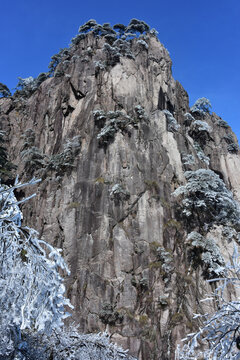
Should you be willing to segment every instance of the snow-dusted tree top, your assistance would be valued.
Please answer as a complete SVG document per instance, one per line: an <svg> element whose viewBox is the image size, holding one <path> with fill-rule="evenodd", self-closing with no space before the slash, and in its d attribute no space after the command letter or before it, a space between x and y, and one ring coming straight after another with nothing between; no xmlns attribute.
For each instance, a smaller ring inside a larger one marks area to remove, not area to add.
<svg viewBox="0 0 240 360"><path fill-rule="evenodd" d="M199 221L207 226L212 224L213 222L218 224L234 226L238 231L240 227L240 208L238 203L234 200L232 192L228 190L225 184L214 171L207 169L197 169L199 170L185 172L185 176L187 180L186 184L177 188L173 194L173 195L177 197L181 196L182 213L186 218L191 218L200 214Z"/></svg>
<svg viewBox="0 0 240 360"><path fill-rule="evenodd" d="M210 113L210 110L212 106L208 98L202 97L203 98L199 98L190 109L192 113L197 113L201 115L203 115L207 113Z"/></svg>
<svg viewBox="0 0 240 360"><path fill-rule="evenodd" d="M204 131L210 133L212 130L210 126L209 126L207 122L199 120L196 120L192 122L192 129L199 132L203 132Z"/></svg>

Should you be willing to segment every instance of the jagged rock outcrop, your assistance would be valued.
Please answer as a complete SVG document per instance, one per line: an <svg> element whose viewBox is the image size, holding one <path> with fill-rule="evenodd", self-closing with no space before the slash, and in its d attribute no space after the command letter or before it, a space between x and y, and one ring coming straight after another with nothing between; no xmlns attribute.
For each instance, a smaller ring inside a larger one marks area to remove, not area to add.
<svg viewBox="0 0 240 360"><path fill-rule="evenodd" d="M72 46L62 57L55 70L55 76L44 80L29 97L0 98L0 112L1 128L7 132L10 158L18 167L17 172L23 180L34 176L42 178L36 197L23 207L26 223L37 228L43 238L55 246L63 247L63 253L71 271L71 276L66 281L69 297L75 308L73 315L83 332L109 331L114 341L130 350L130 354L141 359L173 359L176 341L195 327L191 314L199 309L199 300L206 293L206 284L200 266L191 269L186 246L188 232L184 222L178 217L177 199L171 195L180 185L186 183L184 172L188 170L211 169L220 176L236 198L240 200L240 161L236 137L226 123L214 113L204 115L204 119L189 113L188 95L179 82L174 80L171 73L171 60L167 51L153 33L147 33L144 39L133 39L128 42L128 54L112 55L114 47L103 36L99 36L90 31ZM223 239L219 239L219 245L226 257L228 247ZM18 193L19 198L28 194ZM211 232L219 232L216 226Z"/></svg>

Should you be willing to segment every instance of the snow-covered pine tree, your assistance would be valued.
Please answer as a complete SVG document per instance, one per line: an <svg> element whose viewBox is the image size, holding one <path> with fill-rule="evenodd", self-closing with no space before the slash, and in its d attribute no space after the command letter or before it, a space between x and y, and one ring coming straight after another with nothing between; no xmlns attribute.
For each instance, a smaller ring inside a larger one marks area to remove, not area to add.
<svg viewBox="0 0 240 360"><path fill-rule="evenodd" d="M21 332L26 330L36 332L41 332L50 333L54 328L58 328L63 324L63 320L67 315L65 311L65 305L71 306L70 302L64 297L65 288L63 284L63 280L59 273L59 268L69 273L69 271L59 251L44 241L39 239L36 231L30 228L21 226L22 214L19 207L19 203L14 194L14 190L21 188L29 184L36 184L38 181L34 179L27 184L22 184L16 180L15 185L11 187L4 185L0 185L0 309L1 313L0 320L0 354L4 359L16 353L16 349L21 348Z"/></svg>
<svg viewBox="0 0 240 360"><path fill-rule="evenodd" d="M180 219L188 221L188 228L191 232L187 235L187 244L189 251L190 265L200 264L203 270L202 274L207 281L213 283L214 292L202 300L198 299L199 302L209 303L209 310L204 313L194 315L201 325L198 331L188 335L183 346L178 346L175 359L180 360L236 360L240 359L240 301L239 297L240 279L240 261L236 244L231 261L226 264L220 252L220 248L215 240L208 236L208 232L216 225L221 226L223 236L229 241L235 240L239 246L240 214L240 205L234 198L232 193L226 186L224 182L214 171L207 169L199 169L195 171L187 171L185 175L187 183L179 187L174 191L173 195L180 200Z"/></svg>

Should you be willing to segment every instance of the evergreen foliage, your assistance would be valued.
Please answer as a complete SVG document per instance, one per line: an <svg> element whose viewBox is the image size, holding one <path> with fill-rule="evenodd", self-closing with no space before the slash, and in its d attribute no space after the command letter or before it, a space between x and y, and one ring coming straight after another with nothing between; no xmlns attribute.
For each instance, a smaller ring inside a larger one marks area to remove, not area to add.
<svg viewBox="0 0 240 360"><path fill-rule="evenodd" d="M19 81L16 87L16 91L14 94L15 97L26 98L30 97L38 88L41 84L44 81L49 77L49 73L40 73L37 78L34 78L31 76L27 78L23 78L19 77Z"/></svg>
<svg viewBox="0 0 240 360"><path fill-rule="evenodd" d="M32 335L24 334L23 338L29 345L26 352L27 357L23 360L34 360L136 360L136 359L128 355L126 350L123 349L110 342L110 336L106 333L91 334L85 335L79 333L76 327L70 325L70 327L56 330L52 333L51 337L44 334L36 336L35 334Z"/></svg>
<svg viewBox="0 0 240 360"><path fill-rule="evenodd" d="M212 106L208 98L202 97L203 98L199 98L190 109L192 113L198 114L202 116L204 116L206 113L210 113L210 110Z"/></svg>
<svg viewBox="0 0 240 360"><path fill-rule="evenodd" d="M27 177L33 176L33 174L42 176L49 171L55 171L58 176L62 176L66 172L70 170L74 167L73 163L80 150L81 146L81 140L80 136L76 136L71 139L67 139L63 147L63 151L57 154L50 156L48 156L41 151L38 147L34 146L35 138L35 132L31 129L26 129L24 136L24 143L20 155L24 162L24 167Z"/></svg>
<svg viewBox="0 0 240 360"><path fill-rule="evenodd" d="M61 153L54 155L53 156L49 158L49 160L47 164L47 171L50 170L56 171L58 175L62 175L68 170L73 168L73 165L75 158L78 154L80 150L81 146L81 140L80 136L75 136L70 140L68 139L64 145L63 151Z"/></svg>
<svg viewBox="0 0 240 360"><path fill-rule="evenodd" d="M15 185L10 188L1 184L0 191L0 256L1 260L0 295L0 306L1 310L0 325L1 340L0 345L0 355L6 359L15 353L15 349L16 337L21 339L21 331L27 329L39 332L51 333L53 329L63 325L63 320L67 315L64 309L65 305L71 306L69 302L64 296L65 289L63 284L63 280L59 274L59 268L69 273L65 263L60 254L60 250L54 248L43 240L39 240L37 232L31 228L25 227L21 227L22 214L19 208L19 204L14 195L14 190L22 188L28 184L21 184L16 180ZM29 184L36 184L38 181L34 179Z"/></svg>
<svg viewBox="0 0 240 360"><path fill-rule="evenodd" d="M221 119L219 119L217 123L218 126L225 128L229 128L229 126L227 122Z"/></svg>
<svg viewBox="0 0 240 360"><path fill-rule="evenodd" d="M143 121L147 122L149 119L144 109L140 104L134 107L135 112L135 116L131 117L123 112L118 110L116 111L110 111L106 112L102 110L97 110L93 111L94 121L96 125L101 131L97 134L97 138L100 146L106 146L114 141L115 135L118 131L123 131L121 133L128 132L129 125L134 126L132 127L137 127L139 122Z"/></svg>
<svg viewBox="0 0 240 360"><path fill-rule="evenodd" d="M53 75L55 71L57 66L61 63L64 58L68 57L69 53L69 50L66 48L62 49L60 49L60 51L56 54L51 57L51 62L50 60L49 67L48 65L50 75Z"/></svg>
<svg viewBox="0 0 240 360"><path fill-rule="evenodd" d="M175 132L179 130L180 126L177 122L175 118L173 116L171 112L167 110L163 110L164 113L166 117L167 121L167 130L171 132Z"/></svg>
<svg viewBox="0 0 240 360"><path fill-rule="evenodd" d="M223 267L223 276L209 281L214 283L216 289L211 296L204 300L205 302L209 302L211 307L213 307L213 300L217 305L216 312L201 314L195 314L193 318L197 318L201 322L201 326L196 333L189 334L184 340L188 342L182 347L178 346L176 353L176 360L207 360L212 359L217 360L235 360L239 359L239 335L240 313L240 303L239 299L235 300L228 300L229 288L238 290L240 286L239 278L240 270L240 262L237 248L236 246L230 262Z"/></svg>
<svg viewBox="0 0 240 360"><path fill-rule="evenodd" d="M196 151L198 159L203 162L207 165L209 165L210 161L209 157L207 157L204 153L204 152L201 147L196 141L193 146Z"/></svg>
<svg viewBox="0 0 240 360"><path fill-rule="evenodd" d="M121 36L125 33L127 26L126 26L122 24L118 23L119 24L115 24L113 27L113 29L117 30L120 36Z"/></svg>
<svg viewBox="0 0 240 360"><path fill-rule="evenodd" d="M136 42L139 44L145 49L148 50L148 45L146 41L142 39L140 39Z"/></svg>
<svg viewBox="0 0 240 360"><path fill-rule="evenodd" d="M194 122L193 120L192 127L193 127L193 131L195 130L197 132L206 132L210 133L211 132L211 128L208 124L207 122L199 120L195 120Z"/></svg>
<svg viewBox="0 0 240 360"><path fill-rule="evenodd" d="M100 146L106 146L113 141L116 133L121 130L122 131L126 131L128 125L132 122L131 118L127 115L120 111L113 111L105 112L102 110L96 110L93 112L95 124L101 129L97 136L98 141Z"/></svg>
<svg viewBox="0 0 240 360"><path fill-rule="evenodd" d="M91 30L98 25L96 21L97 20L91 19L89 20L79 28L79 32L82 33L82 32L85 33Z"/></svg>
<svg viewBox="0 0 240 360"><path fill-rule="evenodd" d="M123 188L121 184L116 184L111 188L110 193L110 197L117 203L119 203L119 201L125 201L129 199L130 197L130 193Z"/></svg>
<svg viewBox="0 0 240 360"><path fill-rule="evenodd" d="M200 120L195 120L191 122L191 124L188 133L194 140L202 146L206 146L205 145L210 138L210 133L212 130L210 126L209 126L207 122Z"/></svg>
<svg viewBox="0 0 240 360"><path fill-rule="evenodd" d="M21 152L21 157L24 162L24 168L28 177L31 177L36 171L45 167L46 165L45 155L42 153L40 149L34 146L30 147L29 147Z"/></svg>
<svg viewBox="0 0 240 360"><path fill-rule="evenodd" d="M137 116L137 120L142 121L148 122L149 120L149 118L144 109L141 105L136 105L134 109Z"/></svg>
<svg viewBox="0 0 240 360"><path fill-rule="evenodd" d="M239 148L238 144L234 143L230 143L232 144L228 144L227 149L229 152L234 153L238 153Z"/></svg>
<svg viewBox="0 0 240 360"><path fill-rule="evenodd" d="M103 49L107 54L107 65L113 66L119 62L121 54L120 55L119 48L109 45L111 44L105 43Z"/></svg>
<svg viewBox="0 0 240 360"><path fill-rule="evenodd" d="M187 112L187 113L184 114L184 125L187 126L191 125L192 122L196 120L195 119L191 114Z"/></svg>
<svg viewBox="0 0 240 360"><path fill-rule="evenodd" d="M6 136L5 132L1 131L0 132L0 178L2 179L2 183L5 183L10 181L14 178L13 177L12 171L17 168L16 167L13 163L9 161L6 147L4 145L5 141L5 136Z"/></svg>
<svg viewBox="0 0 240 360"><path fill-rule="evenodd" d="M205 229L213 224L213 223L232 226L240 230L240 210L239 205L233 198L233 194L226 187L224 183L216 173L210 170L203 169L199 169L195 171L187 171L185 174L187 181L186 185L181 186L175 190L173 194L177 197L181 196L182 215L187 218L190 226L192 220L193 226L196 222Z"/></svg>
<svg viewBox="0 0 240 360"><path fill-rule="evenodd" d="M7 97L11 96L11 92L10 91L6 85L2 83L0 83L0 97Z"/></svg>
<svg viewBox="0 0 240 360"><path fill-rule="evenodd" d="M226 142L227 144L231 144L234 143L234 139L232 134L226 134L223 138Z"/></svg>
<svg viewBox="0 0 240 360"><path fill-rule="evenodd" d="M189 234L187 238L188 246L188 252L190 259L191 264L195 267L202 266L204 279L208 279L215 278L223 275L225 263L218 246L213 238L207 238L203 237L200 233L194 231Z"/></svg>
<svg viewBox="0 0 240 360"><path fill-rule="evenodd" d="M142 33L147 32L151 29L150 28L145 22L134 18L134 19L131 20L126 29L126 32L132 33L138 32L142 34Z"/></svg>
<svg viewBox="0 0 240 360"><path fill-rule="evenodd" d="M101 71L105 70L105 64L100 61L95 61L95 76L97 76Z"/></svg>
<svg viewBox="0 0 240 360"><path fill-rule="evenodd" d="M173 272L174 268L173 257L171 253L169 251L162 247L158 247L157 250L157 258L161 263L161 267L163 279L165 284L168 284L171 279L171 276Z"/></svg>
<svg viewBox="0 0 240 360"><path fill-rule="evenodd" d="M184 153L181 154L182 161L184 165L188 165L190 166L195 164L195 160L193 155Z"/></svg>

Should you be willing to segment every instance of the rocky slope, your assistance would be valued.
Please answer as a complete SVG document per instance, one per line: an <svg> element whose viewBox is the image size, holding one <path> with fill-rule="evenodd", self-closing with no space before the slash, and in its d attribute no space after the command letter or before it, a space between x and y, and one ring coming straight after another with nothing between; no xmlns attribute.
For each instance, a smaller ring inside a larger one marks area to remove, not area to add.
<svg viewBox="0 0 240 360"><path fill-rule="evenodd" d="M176 342L187 332L191 332L195 325L192 319L192 312L199 311L199 300L206 292L206 283L202 272L203 262L191 266L187 249L188 224L179 214L180 201L171 194L186 181L185 170L212 169L233 193L236 199L240 199L240 161L236 137L226 123L214 113L190 113L188 95L179 82L174 80L171 73L171 60L167 51L159 41L154 32L145 29L140 37L116 40L111 31L97 33L94 24L87 33L83 31L75 39L71 47L60 55L56 64L54 76L46 79L30 94L19 93L12 97L0 99L0 127L7 132L10 159L17 165L17 172L22 180L26 180L34 176L43 178L36 197L23 207L26 224L37 228L43 238L56 246L63 248L63 253L71 271L71 276L66 280L69 298L74 306L73 318L79 323L82 332L97 332L107 329L117 343L130 350L130 354L141 359L173 359ZM223 256L228 257L229 244L221 234L223 223L207 228L204 235L215 234ZM199 221L189 229L199 231ZM26 193L16 194L20 198L34 190L29 188Z"/></svg>

